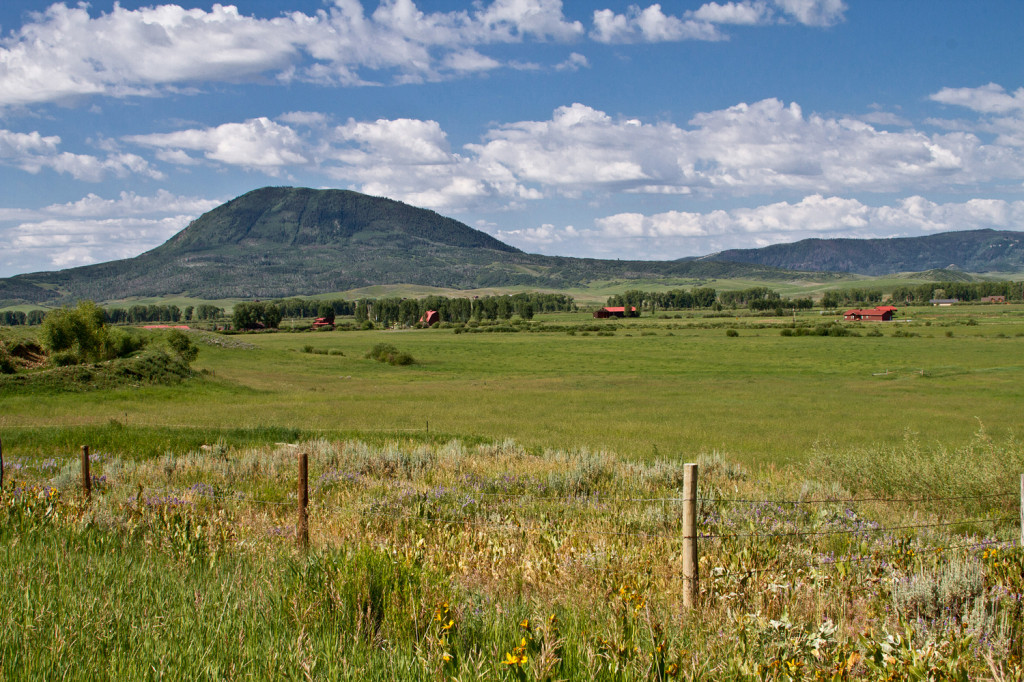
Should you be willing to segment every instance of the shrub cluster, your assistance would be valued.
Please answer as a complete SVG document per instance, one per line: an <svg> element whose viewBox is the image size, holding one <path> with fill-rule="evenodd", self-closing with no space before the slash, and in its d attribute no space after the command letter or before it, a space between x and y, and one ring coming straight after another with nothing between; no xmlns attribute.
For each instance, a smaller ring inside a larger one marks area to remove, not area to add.
<svg viewBox="0 0 1024 682"><path fill-rule="evenodd" d="M368 359L371 359L397 366L414 364L415 360L411 355L405 352L398 351L393 345L385 343L378 343L364 356Z"/></svg>
<svg viewBox="0 0 1024 682"><path fill-rule="evenodd" d="M813 327L788 327L784 328L779 332L783 336L828 336L832 337L855 336L860 336L860 334L846 326L833 322L833 323L817 325Z"/></svg>
<svg viewBox="0 0 1024 682"><path fill-rule="evenodd" d="M56 366L68 366L81 363L96 362L129 356L146 345L145 339L135 334L106 326L104 311L91 301L82 301L74 308L66 308L50 311L42 323L40 338L42 345L50 354L50 363Z"/></svg>
<svg viewBox="0 0 1024 682"><path fill-rule="evenodd" d="M331 349L315 348L311 345L308 344L303 346L302 352L310 354L325 355L332 355L343 356L344 354L340 349Z"/></svg>

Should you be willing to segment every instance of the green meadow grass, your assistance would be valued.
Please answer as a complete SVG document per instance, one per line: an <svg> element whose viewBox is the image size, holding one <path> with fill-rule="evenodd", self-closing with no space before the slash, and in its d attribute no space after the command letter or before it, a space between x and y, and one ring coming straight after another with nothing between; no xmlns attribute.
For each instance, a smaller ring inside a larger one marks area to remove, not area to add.
<svg viewBox="0 0 1024 682"><path fill-rule="evenodd" d="M792 318L704 317L672 312L599 326L587 314L540 316L530 333L454 333L452 329L260 334L226 337L239 348L203 344L196 367L207 374L180 386L146 386L80 394L45 393L0 395L0 439L41 427L90 427L116 421L130 428L199 431L208 439L217 431L287 429L307 434L400 433L514 440L531 447L587 447L639 458L720 452L749 465L802 461L817 442L895 444L909 431L928 442L958 445L967 441L982 423L991 434L1002 437L1018 429L1020 400L1024 395L1024 312L1019 306L977 306L943 310L924 308L900 311L914 322L851 325L862 337L783 337L779 332ZM415 357L414 365L393 367L363 357L375 344L384 342ZM834 319L814 313L797 316L798 324L816 325ZM565 332L572 329L616 329L605 336L592 331Z"/></svg>

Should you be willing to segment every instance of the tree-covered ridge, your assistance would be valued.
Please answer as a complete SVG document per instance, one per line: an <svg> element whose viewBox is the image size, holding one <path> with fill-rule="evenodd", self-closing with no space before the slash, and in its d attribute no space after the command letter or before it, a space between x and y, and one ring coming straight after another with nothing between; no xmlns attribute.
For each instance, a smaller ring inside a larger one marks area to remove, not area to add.
<svg viewBox="0 0 1024 682"><path fill-rule="evenodd" d="M467 225L425 209L416 208L391 199L370 196L347 190L318 190L288 187L268 187L251 191L206 213L153 252L160 253L198 252L222 246L254 244L280 244L296 247L348 244L355 246L360 241L372 241L379 236L409 239L411 244L418 241L463 248L481 248L513 253L519 250Z"/></svg>
<svg viewBox="0 0 1024 682"><path fill-rule="evenodd" d="M1009 272L1024 269L1024 232L983 230L940 233L922 237L879 239L808 239L788 244L778 244L756 249L736 249L723 251L706 258L806 271L849 272L875 276L903 272L917 272L951 267L972 272Z"/></svg>

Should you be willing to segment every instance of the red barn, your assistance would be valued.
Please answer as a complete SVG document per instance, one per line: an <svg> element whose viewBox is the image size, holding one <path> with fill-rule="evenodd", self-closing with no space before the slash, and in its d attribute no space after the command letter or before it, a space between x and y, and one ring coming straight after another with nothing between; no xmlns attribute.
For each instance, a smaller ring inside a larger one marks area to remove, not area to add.
<svg viewBox="0 0 1024 682"><path fill-rule="evenodd" d="M428 326L431 326L439 322L439 313L435 310L429 310L418 320Z"/></svg>
<svg viewBox="0 0 1024 682"><path fill-rule="evenodd" d="M593 318L601 318L601 319L614 317L621 318L625 317L625 307L623 306L614 307L608 306L599 309L593 313ZM631 316L636 316L636 307L630 305Z"/></svg>
<svg viewBox="0 0 1024 682"><path fill-rule="evenodd" d="M881 306L869 309L855 309L847 310L844 314L844 320L851 321L891 321L894 313L898 308L891 306Z"/></svg>

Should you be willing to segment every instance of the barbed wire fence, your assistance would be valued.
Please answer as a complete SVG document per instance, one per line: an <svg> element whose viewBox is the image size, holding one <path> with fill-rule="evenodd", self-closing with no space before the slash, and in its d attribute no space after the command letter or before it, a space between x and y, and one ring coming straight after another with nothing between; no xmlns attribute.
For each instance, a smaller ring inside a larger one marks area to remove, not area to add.
<svg viewBox="0 0 1024 682"><path fill-rule="evenodd" d="M1024 546L1024 473L1020 478L1020 516L988 516L899 525L861 525L857 527L822 530L805 530L730 532L700 532L698 506L702 504L799 506L821 504L919 504L1008 499L1018 496L1018 491L1006 491L979 495L808 497L793 499L707 496L698 497L697 464L685 464L682 495L675 497L635 497L593 493L556 495L474 492L464 494L476 498L553 503L568 511L576 511L584 505L615 504L654 504L678 506L681 518L681 533L662 530L610 530L567 528L557 529L529 520L497 521L469 516L454 516L371 508L360 510L360 517L400 521L407 520L437 526L466 527L525 534L560 533L571 536L635 538L641 540L656 538L676 540L682 543L682 577L684 607L691 607L696 603L701 579L699 572L699 548L701 543L743 540L768 540L885 535L896 535L910 531L958 527L998 526L1020 520L1020 540L975 540L927 548L937 554L955 551ZM307 453L299 452L297 456L297 488L288 500L263 499L236 491L220 495L211 487L199 491L137 485L138 491L131 501L173 505L184 501L189 496L218 503L268 507L283 510L293 507L295 514L295 542L302 551L309 548L309 462ZM784 566L789 570L800 570L884 561L903 555L904 549L866 553L809 557L805 562ZM730 577L748 577L780 569L779 565L732 569L713 567L704 578L714 580ZM82 445L80 489L86 503L91 503L94 477L90 474L90 447ZM316 513L325 515L352 508L315 504ZM3 444L0 440L0 492L4 482ZM581 568L596 568L572 559L567 559Z"/></svg>

